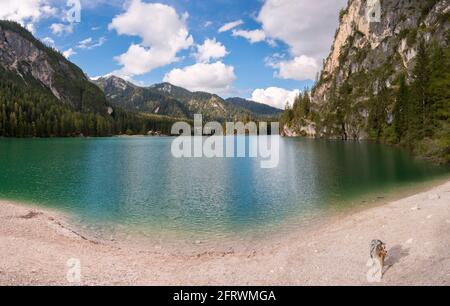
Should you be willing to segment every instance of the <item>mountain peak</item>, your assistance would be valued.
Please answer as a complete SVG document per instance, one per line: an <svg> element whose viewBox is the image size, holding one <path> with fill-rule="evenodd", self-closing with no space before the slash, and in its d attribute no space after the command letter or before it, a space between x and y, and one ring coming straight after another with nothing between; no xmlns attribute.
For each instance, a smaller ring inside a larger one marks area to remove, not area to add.
<svg viewBox="0 0 450 306"><path fill-rule="evenodd" d="M175 86L169 83L165 82L163 83L155 84L150 87L153 88L159 91L164 92L170 94Z"/></svg>
<svg viewBox="0 0 450 306"><path fill-rule="evenodd" d="M105 89L108 85L121 90L125 90L130 87L134 88L139 87L132 83L122 78L115 75L109 74L111 75L106 75L97 79L92 79L92 82L99 86L101 89L105 90Z"/></svg>

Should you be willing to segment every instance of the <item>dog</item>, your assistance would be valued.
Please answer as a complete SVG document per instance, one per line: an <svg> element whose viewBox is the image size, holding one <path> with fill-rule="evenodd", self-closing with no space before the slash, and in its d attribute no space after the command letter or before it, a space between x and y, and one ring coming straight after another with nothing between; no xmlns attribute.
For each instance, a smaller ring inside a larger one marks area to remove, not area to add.
<svg viewBox="0 0 450 306"><path fill-rule="evenodd" d="M372 260L373 263L378 263L381 270L382 271L384 267L385 263L385 259L388 253L386 249L386 244L379 240L374 240L371 242L370 249L370 256Z"/></svg>

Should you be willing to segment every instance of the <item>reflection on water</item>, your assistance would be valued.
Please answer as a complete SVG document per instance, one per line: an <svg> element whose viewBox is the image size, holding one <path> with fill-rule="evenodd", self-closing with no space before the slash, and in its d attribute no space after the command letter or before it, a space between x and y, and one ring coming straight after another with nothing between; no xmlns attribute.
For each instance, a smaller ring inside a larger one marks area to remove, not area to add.
<svg viewBox="0 0 450 306"><path fill-rule="evenodd" d="M171 156L171 138L142 138L20 140L0 139L0 198L37 203L71 212L83 223L100 227L137 228L141 231L172 231L237 234L259 227L265 228L289 219L295 219L297 224L306 224L333 210L337 210L370 195L378 194L414 183L423 182L449 173L447 168L441 168L413 160L406 153L374 143L342 142L296 139L280 139L280 165L274 169L262 169L260 160L247 158L225 159L176 159Z"/></svg>

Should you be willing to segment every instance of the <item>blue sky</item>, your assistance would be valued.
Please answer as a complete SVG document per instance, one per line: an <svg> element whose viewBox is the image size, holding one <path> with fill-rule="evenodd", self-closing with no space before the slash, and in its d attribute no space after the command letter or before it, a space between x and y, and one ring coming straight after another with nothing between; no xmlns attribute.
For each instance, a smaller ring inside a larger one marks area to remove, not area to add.
<svg viewBox="0 0 450 306"><path fill-rule="evenodd" d="M145 86L165 81L194 90L203 90L217 93L225 97L240 96L279 107L292 100L299 91L312 86L314 79L330 49L334 32L338 25L339 9L346 5L346 0L179 0L161 0L157 1L143 0L88 0L21 0L1 0L0 5L0 18L16 20L29 28L38 37L67 55L69 59L78 65L91 77L103 76L111 73L128 79L135 83ZM80 20L72 20L77 14L67 15L76 11L79 2L81 10Z"/></svg>

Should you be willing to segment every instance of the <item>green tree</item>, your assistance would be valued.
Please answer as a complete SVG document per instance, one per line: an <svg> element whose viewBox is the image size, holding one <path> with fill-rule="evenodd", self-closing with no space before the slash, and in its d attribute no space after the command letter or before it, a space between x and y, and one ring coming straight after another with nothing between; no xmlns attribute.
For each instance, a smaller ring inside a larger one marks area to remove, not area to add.
<svg viewBox="0 0 450 306"><path fill-rule="evenodd" d="M408 87L406 83L406 77L403 73L400 77L400 83L399 90L397 94L396 101L393 114L394 118L394 127L398 142L400 142L403 137L407 131L408 127L408 121L407 114L409 99Z"/></svg>
<svg viewBox="0 0 450 306"><path fill-rule="evenodd" d="M388 95L388 90L384 82L380 82L384 85L380 85L377 95L371 98L369 116L368 123L370 132L373 138L379 141L380 140L387 122L387 103L389 98Z"/></svg>
<svg viewBox="0 0 450 306"><path fill-rule="evenodd" d="M426 48L425 42L422 38L417 49L416 64L414 70L414 81L413 85L414 99L412 99L411 108L409 112L410 122L409 129L412 134L412 136L420 139L425 136L425 128L429 122L427 121L430 117L430 112L429 97L428 99L430 80L429 60Z"/></svg>
<svg viewBox="0 0 450 306"><path fill-rule="evenodd" d="M348 123L348 116L350 113L350 96L352 92L352 86L346 81L340 87L338 96L334 100L334 108L336 111L336 122L338 127L340 131L339 134L343 140L348 140L348 132L346 126L347 121Z"/></svg>

